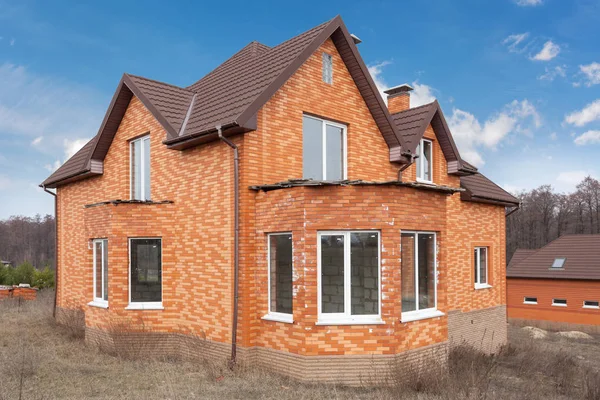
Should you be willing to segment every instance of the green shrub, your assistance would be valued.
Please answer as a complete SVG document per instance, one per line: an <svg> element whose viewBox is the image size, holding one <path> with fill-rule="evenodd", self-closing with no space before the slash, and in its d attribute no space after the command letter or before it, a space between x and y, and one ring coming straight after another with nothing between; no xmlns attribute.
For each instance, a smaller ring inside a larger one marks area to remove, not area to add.
<svg viewBox="0 0 600 400"><path fill-rule="evenodd" d="M9 282L11 270L10 267L4 266L5 265L0 265L0 285L7 285L11 284Z"/></svg>
<svg viewBox="0 0 600 400"><path fill-rule="evenodd" d="M10 279L9 280L9 284L16 285L23 283L24 284L28 284L33 285L34 276L36 271L32 264L28 262L24 262L14 269L9 275Z"/></svg>
<svg viewBox="0 0 600 400"><path fill-rule="evenodd" d="M54 271L47 266L41 271L35 269L32 286L37 287L41 289L46 288L54 288L55 282Z"/></svg>

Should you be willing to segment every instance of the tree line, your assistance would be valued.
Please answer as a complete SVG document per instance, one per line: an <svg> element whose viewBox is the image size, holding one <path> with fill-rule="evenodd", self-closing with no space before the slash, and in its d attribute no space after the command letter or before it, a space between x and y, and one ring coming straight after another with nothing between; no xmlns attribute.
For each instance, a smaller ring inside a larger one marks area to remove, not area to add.
<svg viewBox="0 0 600 400"><path fill-rule="evenodd" d="M0 220L0 259L4 261L10 261L13 267L27 262L32 264L36 269L41 270L48 266L53 270L55 267L55 218L51 215L40 216L39 214L33 217L13 216L4 220Z"/></svg>
<svg viewBox="0 0 600 400"><path fill-rule="evenodd" d="M555 192L551 185L544 185L532 190L512 193L522 201L520 210L508 216L506 223L507 261L509 261L516 249L538 249L562 235L567 234L595 234L600 233L600 181L588 176L578 184L575 191L567 194Z"/></svg>

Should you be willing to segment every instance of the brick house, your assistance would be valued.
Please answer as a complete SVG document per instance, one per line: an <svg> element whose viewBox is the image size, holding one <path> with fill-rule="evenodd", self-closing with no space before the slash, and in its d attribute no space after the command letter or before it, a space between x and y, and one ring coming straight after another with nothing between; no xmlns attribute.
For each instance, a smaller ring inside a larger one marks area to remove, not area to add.
<svg viewBox="0 0 600 400"><path fill-rule="evenodd" d="M138 339L161 338L161 352L208 353L213 357L238 357L303 380L357 383L376 366L384 368L395 360L422 359L433 354L443 354L449 345L466 342L491 352L506 342L505 249L505 209L519 205L515 199L462 160L437 102L410 109L410 85L388 89L388 111L357 49L358 38L349 34L340 16L272 48L253 41L202 79L185 89L125 73L120 82L97 135L41 185L57 190L58 244L58 315L77 309L84 314L87 341L115 344L110 332L115 321L127 321L131 326L142 325ZM201 337L207 345L202 350L185 343L188 337Z"/></svg>
<svg viewBox="0 0 600 400"><path fill-rule="evenodd" d="M507 269L507 312L509 320L518 325L532 325L551 330L578 330L600 333L600 234L575 234L562 236L538 250L517 250L511 259Z"/></svg>

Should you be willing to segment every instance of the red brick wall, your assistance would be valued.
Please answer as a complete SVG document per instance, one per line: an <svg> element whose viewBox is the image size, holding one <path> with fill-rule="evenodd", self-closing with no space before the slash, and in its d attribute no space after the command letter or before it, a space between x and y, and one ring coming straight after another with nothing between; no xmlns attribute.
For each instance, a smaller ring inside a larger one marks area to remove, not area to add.
<svg viewBox="0 0 600 400"><path fill-rule="evenodd" d="M600 301L600 282L594 281L561 280L543 279L528 279L508 278L507 283L507 309L508 317L518 319L562 322L575 324L600 325L600 310L583 308L583 301ZM552 306L552 298L567 299L567 307ZM528 304L523 304L524 297L537 297L538 305Z"/></svg>

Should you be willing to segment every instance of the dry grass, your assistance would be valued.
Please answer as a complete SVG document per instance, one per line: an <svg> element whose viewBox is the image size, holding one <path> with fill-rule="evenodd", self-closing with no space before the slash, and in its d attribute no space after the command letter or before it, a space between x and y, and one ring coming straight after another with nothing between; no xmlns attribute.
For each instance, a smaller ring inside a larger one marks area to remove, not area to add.
<svg viewBox="0 0 600 400"><path fill-rule="evenodd" d="M327 385L302 384L260 369L240 366L231 372L225 364L201 361L142 359L147 348L121 349L119 354L111 355L84 344L81 331L77 326L79 315L73 314L71 324L67 318L66 328L57 326L51 317L53 293L41 291L36 302L0 301L0 400L17 399L77 399L86 398L109 399L273 399L313 399L332 398L355 399L419 399L423 400L486 399L572 399L600 400L600 339L581 341L551 336L547 339L535 341L518 328L510 328L510 344L497 356L486 356L467 347L459 347L450 352L448 365L436 364L420 368L415 365L412 379L401 379L400 372L390 374L386 379L388 386L375 388L350 388ZM117 335L131 328L115 325L113 333ZM401 371L406 365L401 365L391 371Z"/></svg>

